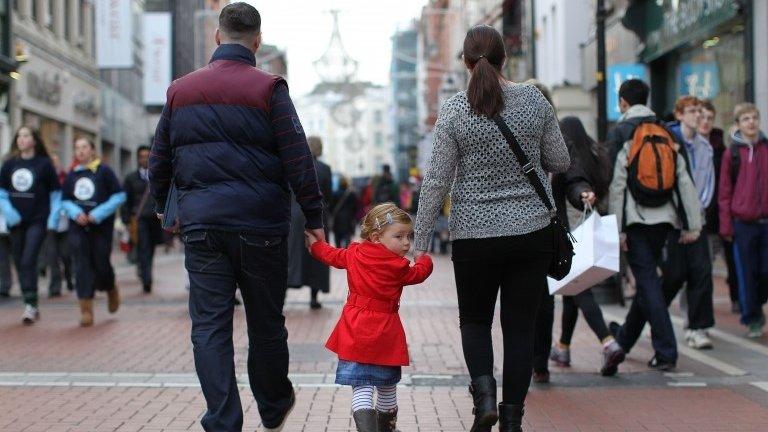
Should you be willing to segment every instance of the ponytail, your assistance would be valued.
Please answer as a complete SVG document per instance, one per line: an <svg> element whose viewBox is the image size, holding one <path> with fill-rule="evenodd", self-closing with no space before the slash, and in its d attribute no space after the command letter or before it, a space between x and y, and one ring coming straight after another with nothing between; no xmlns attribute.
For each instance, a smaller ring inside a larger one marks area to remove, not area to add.
<svg viewBox="0 0 768 432"><path fill-rule="evenodd" d="M463 53L465 63L472 71L470 80L468 85L467 96L470 107L476 115L493 118L503 110L504 102L500 80L502 78L501 69L506 57L503 41L500 33L492 27L485 25L478 25L469 30L465 38Z"/></svg>

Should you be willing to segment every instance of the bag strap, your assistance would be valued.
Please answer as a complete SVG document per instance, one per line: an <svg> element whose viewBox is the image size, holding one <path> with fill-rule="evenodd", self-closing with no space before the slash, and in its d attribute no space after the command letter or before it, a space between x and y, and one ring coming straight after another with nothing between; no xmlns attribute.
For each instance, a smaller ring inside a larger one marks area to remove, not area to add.
<svg viewBox="0 0 768 432"><path fill-rule="evenodd" d="M136 217L140 217L148 200L150 193L150 186L148 182L147 182L144 193L143 194L141 199L137 210Z"/></svg>
<svg viewBox="0 0 768 432"><path fill-rule="evenodd" d="M507 141L525 175L541 200L551 213L554 207L549 198L544 187L535 170L534 164L530 160L520 146L516 138L500 116L496 115L493 119Z"/></svg>

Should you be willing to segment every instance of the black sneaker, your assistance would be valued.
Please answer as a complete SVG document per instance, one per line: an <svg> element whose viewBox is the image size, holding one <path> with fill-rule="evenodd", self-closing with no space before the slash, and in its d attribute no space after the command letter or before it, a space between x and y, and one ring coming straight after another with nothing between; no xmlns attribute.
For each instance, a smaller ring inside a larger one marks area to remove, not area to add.
<svg viewBox="0 0 768 432"><path fill-rule="evenodd" d="M314 310L318 310L322 308L322 304L319 302L315 300L310 302L310 309Z"/></svg>
<svg viewBox="0 0 768 432"><path fill-rule="evenodd" d="M664 372L673 370L677 367L675 362L671 362L660 360L655 356L648 362L648 367L653 370L660 371Z"/></svg>

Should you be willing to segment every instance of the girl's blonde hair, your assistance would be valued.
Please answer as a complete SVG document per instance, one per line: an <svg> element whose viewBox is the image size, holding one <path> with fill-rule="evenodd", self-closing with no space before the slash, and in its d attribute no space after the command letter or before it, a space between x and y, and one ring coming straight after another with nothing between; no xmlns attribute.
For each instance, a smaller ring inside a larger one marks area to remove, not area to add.
<svg viewBox="0 0 768 432"><path fill-rule="evenodd" d="M388 226L397 223L412 225L412 221L409 214L392 203L383 203L372 208L364 217L361 224L361 237L365 240L370 240L372 235L377 232L381 233Z"/></svg>

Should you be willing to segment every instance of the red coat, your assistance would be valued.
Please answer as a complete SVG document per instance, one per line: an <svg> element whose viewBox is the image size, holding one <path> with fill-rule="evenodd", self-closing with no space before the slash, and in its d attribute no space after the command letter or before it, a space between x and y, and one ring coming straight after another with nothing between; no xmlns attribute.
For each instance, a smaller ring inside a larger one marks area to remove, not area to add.
<svg viewBox="0 0 768 432"><path fill-rule="evenodd" d="M405 333L398 312L400 298L404 286L421 283L431 274L433 266L429 255L422 255L412 267L409 260L390 251L382 244L369 242L353 243L346 249L338 249L318 240L311 248L312 255L325 264L347 270L349 295L341 316L325 346L344 360L386 366L405 366L409 364L409 359Z"/></svg>

